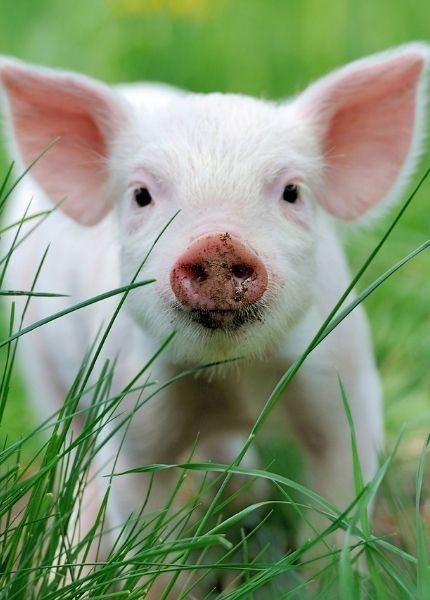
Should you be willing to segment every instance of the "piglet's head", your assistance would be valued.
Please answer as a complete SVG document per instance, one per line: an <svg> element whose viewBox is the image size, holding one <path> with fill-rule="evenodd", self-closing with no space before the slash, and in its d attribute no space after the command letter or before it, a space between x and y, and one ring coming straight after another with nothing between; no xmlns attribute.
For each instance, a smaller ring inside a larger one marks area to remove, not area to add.
<svg viewBox="0 0 430 600"><path fill-rule="evenodd" d="M7 58L0 63L0 74L13 154L27 167L52 141L57 140L32 168L32 174L43 191L71 218L86 226L94 226L105 217L118 220L121 244L122 281L132 280L165 224L178 212L176 217L152 249L138 277L156 277L157 283L130 293L129 309L141 327L162 338L175 329L178 356L198 361L259 353L285 335L302 317L314 300L317 256L331 233L330 217L350 221L400 197L415 166L423 138L425 76L430 51L424 44L412 44L350 64L315 83L290 102L274 104L236 95L190 95L169 91L150 94L147 88L123 89L123 93L80 75L32 67Z"/></svg>

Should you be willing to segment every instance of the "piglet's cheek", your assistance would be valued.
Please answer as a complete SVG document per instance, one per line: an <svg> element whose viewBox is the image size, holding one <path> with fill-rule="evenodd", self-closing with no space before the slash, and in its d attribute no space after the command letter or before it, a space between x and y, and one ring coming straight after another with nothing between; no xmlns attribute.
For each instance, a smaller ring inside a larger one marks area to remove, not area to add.
<svg viewBox="0 0 430 600"><path fill-rule="evenodd" d="M290 222L299 226L303 230L310 231L312 222L313 212L312 208L309 202L304 203L302 200L299 200L297 205L285 202L282 207L283 214L285 219Z"/></svg>

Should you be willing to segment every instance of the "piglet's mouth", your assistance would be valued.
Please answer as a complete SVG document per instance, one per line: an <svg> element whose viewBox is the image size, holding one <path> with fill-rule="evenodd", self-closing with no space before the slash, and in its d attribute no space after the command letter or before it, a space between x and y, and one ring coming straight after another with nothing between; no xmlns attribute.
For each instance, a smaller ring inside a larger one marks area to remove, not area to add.
<svg viewBox="0 0 430 600"><path fill-rule="evenodd" d="M235 310L222 310L194 309L185 311L189 318L194 322L209 330L215 330L227 332L232 332L237 330L246 325L254 323L258 321L263 321L263 308L257 303L252 305Z"/></svg>

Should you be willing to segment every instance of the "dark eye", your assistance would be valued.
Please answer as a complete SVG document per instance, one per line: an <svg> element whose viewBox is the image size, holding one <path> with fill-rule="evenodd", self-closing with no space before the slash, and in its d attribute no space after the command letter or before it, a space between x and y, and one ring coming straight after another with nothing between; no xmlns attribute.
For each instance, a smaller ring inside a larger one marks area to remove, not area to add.
<svg viewBox="0 0 430 600"><path fill-rule="evenodd" d="M283 200L290 203L295 203L297 200L299 196L299 189L297 185L293 184L288 184L290 185L285 186L283 193Z"/></svg>
<svg viewBox="0 0 430 600"><path fill-rule="evenodd" d="M144 187L141 187L134 190L134 198L139 207L143 207L148 205L152 202L152 198L150 193L148 189Z"/></svg>

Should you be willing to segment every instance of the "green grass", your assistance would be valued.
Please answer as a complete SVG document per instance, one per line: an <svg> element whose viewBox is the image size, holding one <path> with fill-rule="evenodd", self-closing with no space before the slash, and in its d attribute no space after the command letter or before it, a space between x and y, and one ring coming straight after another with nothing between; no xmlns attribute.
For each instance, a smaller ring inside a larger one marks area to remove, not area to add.
<svg viewBox="0 0 430 600"><path fill-rule="evenodd" d="M274 489L280 504L249 508L246 514L230 515L224 494L205 491L214 468L222 474L217 490L239 467L206 465L174 467L178 472L177 497L196 468L208 474L207 481L197 478L201 498L190 499L176 516L157 515L153 521L131 522L104 563L84 571L80 566L104 522L104 504L94 522L94 530L76 544L66 536L73 508L80 503L91 459L102 437L104 424L114 415L121 398L110 393L113 364L104 366L104 377L90 390L94 402L86 412L86 424L78 437L71 432L70 425L96 354L86 358L61 412L38 433L13 357L16 340L9 340L2 349L1 413L0 496L0 598L141 598L154 577L178 578L185 591L199 576L214 583L218 573L242 577L240 587L221 598L430 598L426 524L430 520L424 460L430 413L430 338L428 334L430 285L428 251L412 260L365 299L384 385L386 424L390 453L373 482L363 489L356 464L357 501L347 515L341 515L319 498L313 498L347 533L343 549L332 554L317 584L308 582L309 574L297 561L307 548L286 554L284 531L293 532L297 521L306 515L311 493L296 483L300 480L300 460L295 450L274 439L260 449L268 469L242 472L247 478L265 478ZM163 81L196 91L242 92L270 98L284 97L297 92L316 77L348 60L414 39L428 40L428 2L421 0L362 2L355 1L217 0L78 0L72 3L51 0L0 2L0 51L29 61L77 70L108 81L150 80ZM429 238L428 200L430 189L428 180L356 286L364 297L370 284ZM390 215L371 228L345 235L353 272L357 273L394 218ZM257 432L291 376L289 371L279 383L251 434ZM363 520L366 506L378 487L381 491L372 532ZM356 559L346 542L357 543L369 562L368 575L357 574ZM18 327L20 314L11 328L7 314L0 340L7 340ZM203 518L199 514L199 502L209 507ZM8 162L3 158L0 163L6 174ZM398 436L407 427L398 450ZM119 580L122 592L111 586ZM192 569L194 580L184 577ZM163 467L153 466L154 476ZM283 457L271 465L274 455Z"/></svg>
<svg viewBox="0 0 430 600"><path fill-rule="evenodd" d="M375 534L368 519L369 506L384 482L398 447L387 456L372 481L363 485L352 418L342 382L340 387L351 435L356 498L344 512L293 479L267 469L242 468L239 464L304 360L349 313L395 275L411 266L418 255L429 248L430 241L420 245L371 283L346 307L345 299L381 251L428 175L428 170L358 270L348 287L305 351L283 375L266 402L237 458L229 465L193 462L192 450L189 461L176 465L144 465L131 471L155 477L167 469L178 471L177 482L160 513L146 514L147 497L121 528L110 532L113 541L105 554L100 552L106 532L106 511L109 504L109 484L90 529L79 534L76 517L84 510L84 493L93 475L89 466L113 434L106 426L115 421L115 430L125 436L134 414L145 402L156 401L157 393L180 378L194 374L191 369L153 387L143 383L138 402L129 413L118 412L124 398L173 339L173 332L130 383L114 395L111 388L115 365L106 360L95 383L89 383L110 329L130 290L139 285L151 285L153 281L139 281L139 269L129 285L110 292L120 298L111 319L87 353L62 406L54 416L19 440L4 440L0 454L0 599L144 598L162 577L161 599L217 597L225 599L254 598L428 598L430 593L430 571L427 534L421 503L424 481L427 436L416 471L413 543L401 544L388 536ZM64 311L22 328L23 315L16 315L12 304L8 332L0 343L4 353L3 377L0 386L0 422L10 398L9 382L14 368L15 348L24 334L64 315ZM323 511L330 524L294 550L284 551L285 536L272 533L285 526L287 510L305 519L310 511ZM236 474L252 482L261 478L274 487L278 499L251 504L239 510L234 508L234 495L229 497L228 484ZM195 494L183 502L180 498L187 474L204 473ZM339 528L345 530L344 546L339 549L332 548L327 537ZM402 539L403 513L398 504L391 514ZM4 272L21 230L17 224L17 236L1 262ZM84 421L79 433L72 431L72 418L79 413ZM324 561L316 563L307 553L317 546ZM24 308L25 312L43 262L42 258ZM219 581L227 576L231 583L218 593ZM110 478L123 477L126 473L112 471ZM83 302L65 311L81 310ZM105 294L83 304L99 302ZM81 408L80 401L86 395L86 408ZM219 474L214 481L209 474Z"/></svg>

